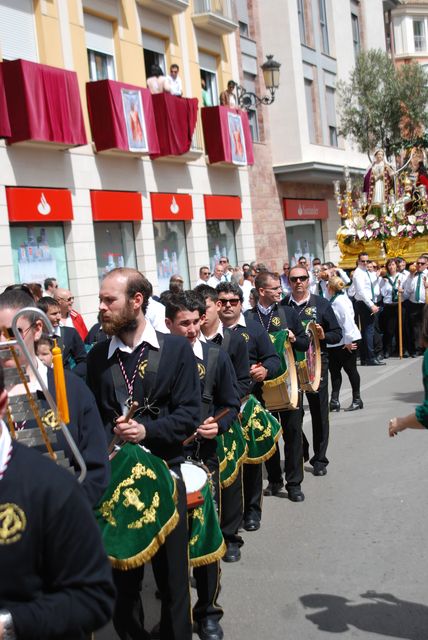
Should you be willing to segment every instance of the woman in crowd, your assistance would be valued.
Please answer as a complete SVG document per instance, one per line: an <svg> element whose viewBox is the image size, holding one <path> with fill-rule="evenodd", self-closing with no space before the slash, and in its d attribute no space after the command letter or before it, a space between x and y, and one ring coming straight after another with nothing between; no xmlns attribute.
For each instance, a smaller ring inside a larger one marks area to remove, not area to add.
<svg viewBox="0 0 428 640"><path fill-rule="evenodd" d="M357 343L361 338L361 334L355 323L353 306L351 301L345 293L343 280L339 276L334 276L328 280L327 289L331 304L339 325L342 330L343 336L340 343L334 346L326 344L329 349L329 369L331 378L332 388L330 403L330 411L340 411L339 395L342 382L342 368L347 373L352 389L352 404L344 411L352 411L364 408L360 395L360 378L356 364L356 355Z"/></svg>
<svg viewBox="0 0 428 640"><path fill-rule="evenodd" d="M386 263L386 273L381 279L380 286L380 290L383 300L383 315L382 319L383 337L383 350L385 358L389 358L393 351L393 344L395 340L395 348L398 349L398 295L403 291L402 287L404 278L397 270L397 264L395 258L389 258Z"/></svg>

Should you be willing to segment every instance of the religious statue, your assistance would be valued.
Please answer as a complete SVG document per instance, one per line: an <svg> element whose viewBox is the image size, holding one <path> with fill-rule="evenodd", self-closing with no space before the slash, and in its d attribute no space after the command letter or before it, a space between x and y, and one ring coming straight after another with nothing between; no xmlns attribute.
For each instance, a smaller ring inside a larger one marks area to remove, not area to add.
<svg viewBox="0 0 428 640"><path fill-rule="evenodd" d="M367 195L367 201L369 209L374 206L380 207L388 203L388 198L390 193L393 188L393 178L394 172L391 166L386 162L383 149L377 148L374 154L374 159L364 178L364 191Z"/></svg>

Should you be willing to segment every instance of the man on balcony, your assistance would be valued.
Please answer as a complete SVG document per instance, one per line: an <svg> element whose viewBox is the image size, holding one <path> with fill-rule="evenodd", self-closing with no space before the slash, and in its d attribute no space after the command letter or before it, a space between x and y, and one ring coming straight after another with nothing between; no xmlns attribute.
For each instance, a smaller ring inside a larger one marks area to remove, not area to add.
<svg viewBox="0 0 428 640"><path fill-rule="evenodd" d="M170 67L170 73L167 77L169 81L171 89L170 91L172 95L181 97L183 92L182 89L182 83L181 79L179 75L179 66L176 64L172 64Z"/></svg>
<svg viewBox="0 0 428 640"><path fill-rule="evenodd" d="M220 93L220 104L224 106L233 107L231 108L237 107L237 100L235 92L236 84L233 80L229 80L227 86L227 90Z"/></svg>

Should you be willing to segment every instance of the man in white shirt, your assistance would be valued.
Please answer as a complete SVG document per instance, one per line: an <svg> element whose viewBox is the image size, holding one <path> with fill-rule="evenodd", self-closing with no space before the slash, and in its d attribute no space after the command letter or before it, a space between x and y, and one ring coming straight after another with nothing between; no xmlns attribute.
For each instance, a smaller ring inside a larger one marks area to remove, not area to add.
<svg viewBox="0 0 428 640"><path fill-rule="evenodd" d="M219 263L215 266L213 275L210 277L206 283L209 287L216 288L219 283L225 281L224 272L224 268L222 264Z"/></svg>
<svg viewBox="0 0 428 640"><path fill-rule="evenodd" d="M423 354L423 349L420 341L424 306L427 300L428 290L428 281L427 270L428 261L423 254L416 260L416 272L409 275L404 284L404 296L407 312L407 320L406 325L409 353L412 358Z"/></svg>
<svg viewBox="0 0 428 640"><path fill-rule="evenodd" d="M183 92L182 89L182 84L181 79L178 74L179 74L179 66L176 64L172 64L170 67L170 73L167 77L169 81L171 88L171 94L177 96L181 97Z"/></svg>
<svg viewBox="0 0 428 640"><path fill-rule="evenodd" d="M368 272L367 266L370 261L367 253L362 252L358 256L358 265L354 272L353 278L353 282L355 293L355 306L361 322L362 341L361 350L361 363L370 366L380 366L386 364L376 357L374 349L374 332L375 314L379 312L380 308L375 304L375 288L377 281L377 274L373 272Z"/></svg>
<svg viewBox="0 0 428 640"><path fill-rule="evenodd" d="M211 274L210 271L209 267L205 266L202 266L199 270L199 277L197 281L195 286L197 286L201 284L207 284Z"/></svg>

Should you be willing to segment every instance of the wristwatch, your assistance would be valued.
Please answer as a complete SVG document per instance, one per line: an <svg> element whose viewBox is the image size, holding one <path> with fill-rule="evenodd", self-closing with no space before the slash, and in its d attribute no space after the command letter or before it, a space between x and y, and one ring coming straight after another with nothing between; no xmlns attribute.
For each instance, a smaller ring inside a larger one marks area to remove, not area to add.
<svg viewBox="0 0 428 640"><path fill-rule="evenodd" d="M0 622L3 626L3 640L16 640L16 636L13 621L12 616L10 612L6 610L0 610Z"/></svg>

